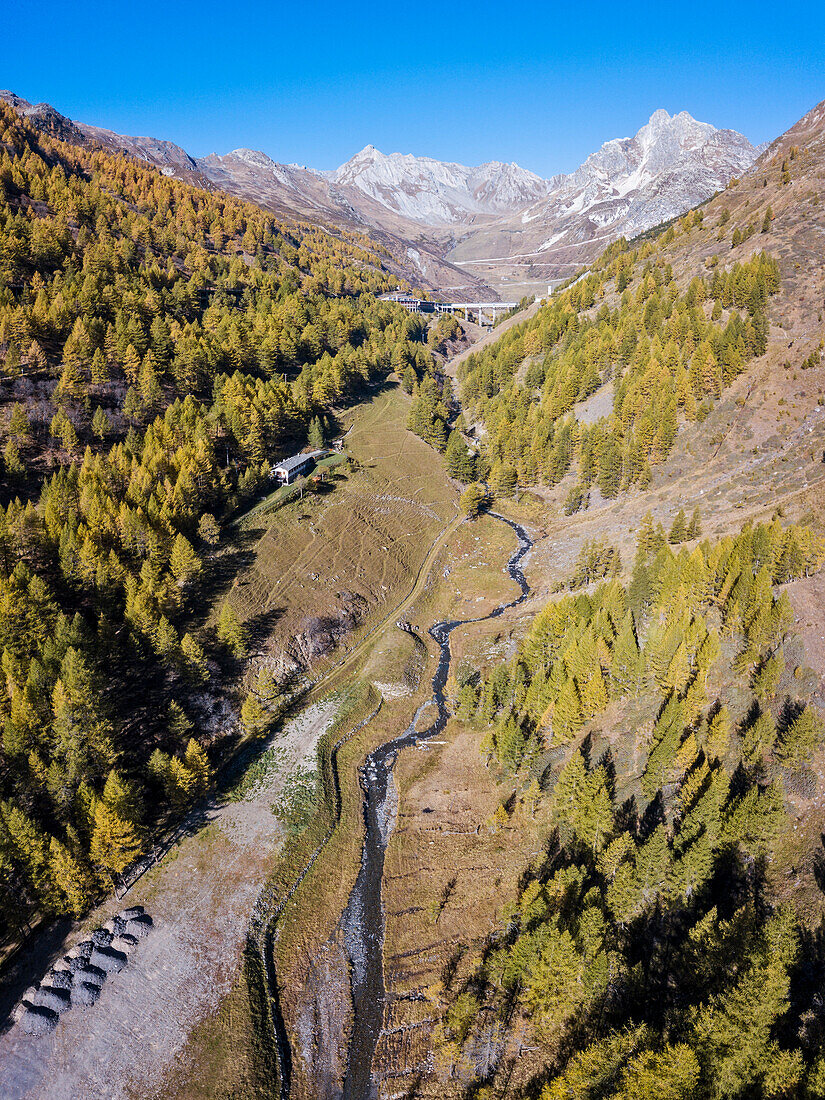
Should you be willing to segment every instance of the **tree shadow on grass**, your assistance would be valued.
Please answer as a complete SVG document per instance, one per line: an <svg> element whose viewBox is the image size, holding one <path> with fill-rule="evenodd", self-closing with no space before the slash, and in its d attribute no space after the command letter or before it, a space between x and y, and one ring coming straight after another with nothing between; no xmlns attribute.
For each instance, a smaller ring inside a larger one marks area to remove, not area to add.
<svg viewBox="0 0 825 1100"><path fill-rule="evenodd" d="M273 607L259 613L246 620L245 629L250 648L256 648L262 644L278 621L285 615L285 608L279 607Z"/></svg>
<svg viewBox="0 0 825 1100"><path fill-rule="evenodd" d="M820 891L825 895L825 832L820 837L820 848L815 851L813 859L813 872L816 883Z"/></svg>

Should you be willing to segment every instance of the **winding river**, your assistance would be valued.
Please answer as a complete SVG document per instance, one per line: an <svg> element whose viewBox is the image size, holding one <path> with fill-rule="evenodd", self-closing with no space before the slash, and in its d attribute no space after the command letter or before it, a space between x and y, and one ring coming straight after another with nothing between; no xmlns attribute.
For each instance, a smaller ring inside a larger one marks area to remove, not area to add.
<svg viewBox="0 0 825 1100"><path fill-rule="evenodd" d="M432 681L433 697L421 706L410 724L400 736L378 747L366 758L360 776L364 799L365 834L360 871L342 919L345 946L350 960L354 1017L343 1096L345 1100L376 1100L379 1088L373 1078L372 1065L383 1019L386 995L383 970L383 948L385 920L382 902L382 885L385 854L396 816L397 798L392 778L393 766L401 750L427 740L443 731L449 717L444 695L451 660L450 635L456 627L493 619L524 600L530 591L521 567L522 560L534 544L521 526L495 513L488 514L513 528L520 542L507 563L507 570L522 592L517 599L500 605L488 615L479 618L438 622L428 631L440 647L439 661ZM416 723L424 709L434 703L437 709L435 722L423 732L416 732Z"/></svg>

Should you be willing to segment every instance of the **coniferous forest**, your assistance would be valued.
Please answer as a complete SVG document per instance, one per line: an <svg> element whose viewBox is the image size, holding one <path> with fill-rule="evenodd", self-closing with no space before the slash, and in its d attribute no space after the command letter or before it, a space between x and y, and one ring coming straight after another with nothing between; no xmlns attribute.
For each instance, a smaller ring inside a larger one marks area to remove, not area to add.
<svg viewBox="0 0 825 1100"><path fill-rule="evenodd" d="M521 484L558 484L574 465L578 476L565 504L568 515L585 506L593 484L608 499L633 486L645 489L651 482L651 469L668 457L681 417L688 422L702 421L723 391L767 345L767 304L780 285L777 261L763 253L726 271L712 264L712 274L694 278L681 293L670 266L656 252L673 238L670 230L661 240L630 248L623 240L610 247L589 273L561 292L532 319L508 330L496 343L462 363L462 399L469 412L483 421L489 433L488 461L513 469ZM579 422L573 408L608 382L613 384L612 411L589 424ZM684 232L701 223L701 211L683 218ZM613 309L604 298L608 288L617 298Z"/></svg>
<svg viewBox="0 0 825 1100"><path fill-rule="evenodd" d="M404 1019L426 1050L398 1095L474 1100L815 1100L825 1096L825 907L803 891L825 890L821 832L822 686L798 633L813 624L823 595L799 590L825 566L817 472L823 395L803 388L822 365L822 312L800 338L792 308L776 318L792 264L760 192L793 183L799 150L755 180L733 219L718 197L629 242L623 238L540 302L522 301L494 339L449 315L418 315L380 297L400 284L382 240L336 226L284 221L252 202L183 180L90 139L78 145L0 102L0 941L5 952L60 916L83 919L213 787L242 737L262 748L287 695L270 663L251 660L268 624L240 616L229 594L247 563L228 529L270 491L274 461L342 435L345 410L369 405L380 447L433 460L444 510L381 490L382 506L401 500L434 521L410 593L390 592L381 558L382 619L360 665L348 645L334 699L314 773L299 765L282 787L295 799L283 864L262 890L246 945L255 1062L276 1028L271 974L284 963L274 922L316 861L310 889L336 891L363 866L378 874L379 909L401 878L416 829L429 837L492 790L493 814L449 835L473 836L481 878L519 831L519 883L429 983L402 987L403 959L433 953L458 873L439 902L382 909L376 951L392 920L398 954L379 956L386 995L381 1028ZM400 776L382 840L394 881L357 854L371 825L366 753L398 736L413 714L404 746L386 763L386 775L417 735L447 747L465 737L474 778L433 751L415 775ZM316 955L345 972L330 998L351 1025L357 999L340 942L358 930L297 893L320 927L303 929L287 968ZM300 1028L327 1001L292 984L279 1027ZM423 827L403 799L428 777L444 804ZM754 412L741 377L763 368L777 392ZM403 412L386 444L380 418L388 381ZM342 862L325 880L324 849L333 836ZM431 685L443 720L423 730ZM729 441L723 459L699 491L694 482ZM327 537L306 506L307 543ZM380 704L348 733L350 717L377 697ZM308 614L318 573L301 573ZM432 666L441 658L446 716ZM386 1029L374 1049L393 1064ZM344 593L351 557L332 580ZM349 1057L343 1038L329 1079ZM264 766L238 783L248 794ZM514 527L522 542L506 563Z"/></svg>
<svg viewBox="0 0 825 1100"><path fill-rule="evenodd" d="M701 514L679 510L668 532L647 513L637 533L635 558L626 567L608 540L585 541L566 585L574 594L557 597L537 615L512 660L479 673L466 662L447 684L452 714L479 731L479 753L513 795L487 823L494 833L543 806L548 824L543 853L523 870L518 897L507 903L470 976L445 978L437 1050L443 1077L473 1081L472 1095L496 1095L507 1037L519 1036L541 1067L528 1094L547 1100L648 1097L821 1097L825 1092L820 996L825 970L822 931L784 899L775 856L791 832L787 795L811 797L817 783L810 763L825 741L822 716L809 697L816 685L794 641L795 616L783 584L816 573L825 561L825 540L808 526L748 522L737 536L701 540ZM586 509L594 488L603 502L633 488L645 490L680 432L705 419L736 377L767 350L769 299L780 289L779 264L764 251L743 262L706 261L707 274L680 286L661 254L677 234L671 229L646 243L616 242L592 269L459 368L465 415L484 425L477 467L490 474L490 490L505 500L516 486L553 485L573 476L562 507L567 516ZM592 394L609 392L612 411L578 421L577 412ZM680 220L681 235L703 225L701 210Z"/></svg>
<svg viewBox="0 0 825 1100"><path fill-rule="evenodd" d="M549 798L552 818L544 854L523 873L521 894L508 905L476 972L459 988L451 989L440 1054L452 1071L483 1080L494 1067L483 1059L504 1029L524 1035L544 1052L547 1068L541 1100L600 1097L821 1096L825 1083L817 1003L825 966L821 935L774 898L773 849L787 831L785 784L811 784L805 770L825 735L818 709L787 692L785 645L792 636L793 610L776 585L816 571L825 560L825 542L803 526L749 525L738 536L675 551L648 516L637 538L637 550L628 584L614 580L552 602L537 616L512 662L496 666L481 682L453 680L450 686L456 716L488 730L478 744L488 763L521 780L525 809ZM550 743L557 751L539 781L527 781Z"/></svg>
<svg viewBox="0 0 825 1100"><path fill-rule="evenodd" d="M210 686L210 661L235 661L245 654L244 630L227 603L214 631L195 615L221 522L251 500L267 481L272 458L303 446L312 423L391 370L415 369L428 360L419 322L374 297L389 283L372 243L314 228L286 228L249 203L195 189L124 156L63 143L0 104L0 352L7 413L2 469L0 612L2 759L0 770L0 909L7 933L20 934L35 915L82 914L105 886L147 847L157 820L181 812L209 783L211 764L198 732Z"/></svg>

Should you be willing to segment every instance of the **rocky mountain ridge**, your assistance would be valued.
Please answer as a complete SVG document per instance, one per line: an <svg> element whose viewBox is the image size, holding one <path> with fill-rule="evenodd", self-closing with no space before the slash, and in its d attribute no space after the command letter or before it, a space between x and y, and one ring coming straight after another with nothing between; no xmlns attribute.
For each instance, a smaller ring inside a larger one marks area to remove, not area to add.
<svg viewBox="0 0 825 1100"><path fill-rule="evenodd" d="M397 213L428 225L450 224L465 220L467 215L511 213L547 194L547 181L513 163L509 164L496 161L473 167L400 153L385 154L369 145L330 175L335 184L354 188Z"/></svg>
<svg viewBox="0 0 825 1100"><path fill-rule="evenodd" d="M665 179L679 178L682 194L675 190L670 205L680 211L698 186L703 192L713 187L703 198L724 187L733 173L746 170L759 153L742 134L697 121L684 111L673 117L659 108L634 137L609 140L574 172L544 179L518 165L495 161L472 167L399 153L385 154L370 145L329 175L336 183L356 188L396 212L429 225L449 224L466 220L466 215L514 215L543 202L558 203L560 211L582 212L606 201L624 200L622 210L626 212L634 195ZM601 214L602 224L622 216ZM649 219L636 216L634 226ZM530 221L538 215L531 208Z"/></svg>
<svg viewBox="0 0 825 1100"><path fill-rule="evenodd" d="M77 141L77 136L126 151L188 181L220 188L256 202L287 219L309 219L365 232L379 240L395 257L401 271L414 283L471 296L501 292L511 299L566 276L594 258L611 239L634 236L703 202L751 167L760 151L738 132L697 121L684 111L672 116L659 108L633 137L608 140L573 172L546 179L516 164L493 161L474 167L401 153L385 154L370 144L336 170L324 171L275 161L262 151L240 148L226 154L195 158L174 143L148 137L131 137L65 118L47 104L32 105L7 91L0 95L42 126Z"/></svg>

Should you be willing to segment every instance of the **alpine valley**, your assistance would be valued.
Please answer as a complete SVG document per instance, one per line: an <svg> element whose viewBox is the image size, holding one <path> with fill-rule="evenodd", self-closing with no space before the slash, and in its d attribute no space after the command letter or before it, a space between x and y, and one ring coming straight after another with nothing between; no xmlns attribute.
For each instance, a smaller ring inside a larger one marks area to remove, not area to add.
<svg viewBox="0 0 825 1100"><path fill-rule="evenodd" d="M3 92L0 109L0 1097L21 1100L823 1100L825 1080L825 101L763 148L736 133L657 109L635 136L608 141L573 173L545 179L510 163L467 166L366 148L333 172L280 164L250 149L197 158L163 139L122 137Z"/></svg>
<svg viewBox="0 0 825 1100"><path fill-rule="evenodd" d="M56 133L121 149L181 179L224 190L255 202L281 216L329 223L367 233L387 248L401 271L414 285L447 290L465 300L479 294L483 285L507 300L546 290L547 284L565 279L598 256L608 242L622 235L631 238L709 199L752 165L760 151L739 133L698 122L684 111L672 117L663 109L657 110L634 137L609 140L574 172L545 180L513 163L490 162L474 168L406 154L384 154L370 145L333 172L274 162L266 153L247 149L195 158L168 141L123 135L65 118L47 104L32 105L5 91L0 95L34 121Z"/></svg>

